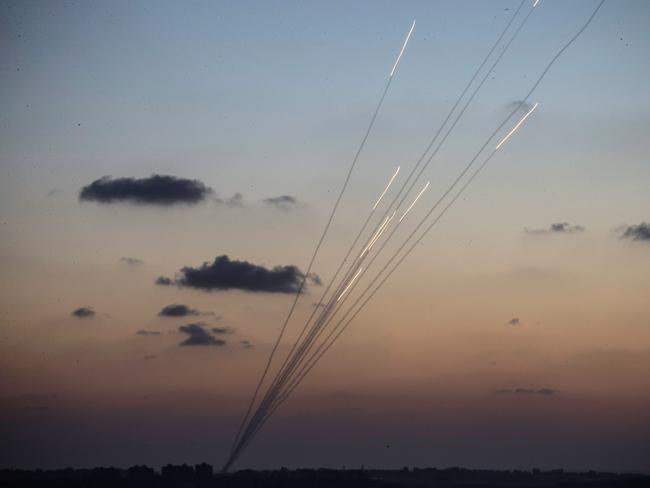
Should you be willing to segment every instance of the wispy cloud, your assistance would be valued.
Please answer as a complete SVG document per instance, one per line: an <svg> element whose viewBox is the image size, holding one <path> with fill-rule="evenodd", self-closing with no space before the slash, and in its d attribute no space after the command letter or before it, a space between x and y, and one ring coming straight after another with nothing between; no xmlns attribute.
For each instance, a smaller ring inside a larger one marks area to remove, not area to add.
<svg viewBox="0 0 650 488"><path fill-rule="evenodd" d="M298 201L295 197L288 195L281 195L283 196L271 197L263 199L263 202L268 205L280 209L285 210L289 210L296 207L298 205Z"/></svg>
<svg viewBox="0 0 650 488"><path fill-rule="evenodd" d="M187 339L179 344L181 346L213 346L222 347L226 345L226 341L215 337L205 329L204 324L194 323L179 326L179 332L188 335Z"/></svg>
<svg viewBox="0 0 650 488"><path fill-rule="evenodd" d="M551 224L548 228L542 229L531 229L525 228L524 233L536 235L553 233L560 234L566 234L583 232L587 229L580 225L572 225L567 222L560 222Z"/></svg>
<svg viewBox="0 0 650 488"><path fill-rule="evenodd" d="M638 241L643 241L650 242L650 223L642 222L637 225L633 225L624 227L620 238L633 240Z"/></svg>

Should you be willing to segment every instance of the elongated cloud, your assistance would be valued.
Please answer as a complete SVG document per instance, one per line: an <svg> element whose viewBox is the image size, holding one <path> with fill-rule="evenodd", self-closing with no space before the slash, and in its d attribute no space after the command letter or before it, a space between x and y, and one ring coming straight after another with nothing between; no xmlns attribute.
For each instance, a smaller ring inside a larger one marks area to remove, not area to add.
<svg viewBox="0 0 650 488"><path fill-rule="evenodd" d="M90 318L94 316L95 312L92 308L88 307L80 307L71 312L71 315L78 318Z"/></svg>
<svg viewBox="0 0 650 488"><path fill-rule="evenodd" d="M276 208L284 210L288 210L297 206L299 201L294 197L289 195L283 195L276 197L271 197L263 199L263 202L268 205Z"/></svg>
<svg viewBox="0 0 650 488"><path fill-rule="evenodd" d="M232 196L228 198L224 199L220 197L215 197L214 202L220 205L224 205L231 208L244 206L244 198L241 193L237 192Z"/></svg>
<svg viewBox="0 0 650 488"><path fill-rule="evenodd" d="M226 254L215 258L213 262L205 262L199 267L186 266L182 268L176 279L160 277L155 281L158 285L173 285L209 291L218 291L236 289L253 292L284 293L296 293L304 277L303 273L294 265L278 266L270 269L244 261L231 260ZM313 284L318 284L320 281L316 275L310 274L307 278Z"/></svg>
<svg viewBox="0 0 650 488"><path fill-rule="evenodd" d="M548 228L544 229L524 229L525 233L530 234L537 234L562 233L566 234L584 232L586 228L580 225L572 225L567 222L559 222L551 224Z"/></svg>
<svg viewBox="0 0 650 488"><path fill-rule="evenodd" d="M221 347L226 345L225 341L221 339L218 339L206 330L203 324L195 323L179 326L179 332L188 335L187 339L179 344L181 346L216 346Z"/></svg>
<svg viewBox="0 0 650 488"><path fill-rule="evenodd" d="M158 331L147 330L141 329L136 332L136 335L145 336L159 336L162 334Z"/></svg>
<svg viewBox="0 0 650 488"><path fill-rule="evenodd" d="M126 256L120 258L120 262L128 266L134 267L138 267L143 265L144 263L142 259L131 257L126 257Z"/></svg>
<svg viewBox="0 0 650 488"><path fill-rule="evenodd" d="M119 202L166 206L177 204L195 204L202 201L214 191L200 181L174 177L174 176L155 174L145 178L132 178L128 177L113 179L109 176L105 176L82 188L79 194L80 201L92 201L102 204L107 204Z"/></svg>
<svg viewBox="0 0 650 488"><path fill-rule="evenodd" d="M626 227L622 233L621 238L634 240L639 241L643 241L650 242L650 224L643 222L638 225L634 225Z"/></svg>
<svg viewBox="0 0 650 488"><path fill-rule="evenodd" d="M545 395L547 396L554 395L558 392L556 390L547 388L534 389L522 388L517 388L515 389L503 389L498 391L498 393L503 394L512 394L535 395Z"/></svg>
<svg viewBox="0 0 650 488"><path fill-rule="evenodd" d="M194 316L199 315L199 311L191 308L186 305L182 304L171 304L162 308L158 314L159 316L168 317L179 317Z"/></svg>

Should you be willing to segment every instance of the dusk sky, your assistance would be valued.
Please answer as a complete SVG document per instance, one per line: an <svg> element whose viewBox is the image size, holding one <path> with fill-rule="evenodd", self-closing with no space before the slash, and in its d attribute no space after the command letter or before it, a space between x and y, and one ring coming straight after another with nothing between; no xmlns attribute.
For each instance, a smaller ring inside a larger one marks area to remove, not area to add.
<svg viewBox="0 0 650 488"><path fill-rule="evenodd" d="M283 359L395 167L403 167L394 184L400 186L518 5L519 0L165 2L152 1L0 1L0 467L42 468L225 461L243 415L413 18L416 26L289 326L277 357ZM539 107L386 283L242 455L235 469L310 466L552 468L650 471L650 2L643 0L606 1L588 28L552 67L531 98ZM535 81L560 48L582 27L598 4L598 0L542 0L416 186L431 183L386 251L389 257ZM503 136L525 111L521 111L499 134ZM515 23L533 7L529 1Z"/></svg>

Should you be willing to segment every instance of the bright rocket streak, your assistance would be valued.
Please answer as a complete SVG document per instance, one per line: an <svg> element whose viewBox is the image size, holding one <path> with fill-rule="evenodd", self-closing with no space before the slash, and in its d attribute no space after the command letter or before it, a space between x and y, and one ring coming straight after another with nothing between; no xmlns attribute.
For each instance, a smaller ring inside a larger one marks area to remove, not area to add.
<svg viewBox="0 0 650 488"><path fill-rule="evenodd" d="M537 3L538 5L539 0L535 0L534 5L533 3L533 8L536 7Z"/></svg>
<svg viewBox="0 0 650 488"><path fill-rule="evenodd" d="M384 221L379 228L375 233L371 239L368 244L361 253L360 256L363 256L365 253L375 241L377 236L381 233L382 229L386 226L388 222L392 217L393 216L389 217L386 217Z"/></svg>
<svg viewBox="0 0 650 488"><path fill-rule="evenodd" d="M339 296L337 299L337 303L340 300L350 287L356 279L361 272L363 268L359 268L359 269L350 282Z"/></svg>
<svg viewBox="0 0 650 488"><path fill-rule="evenodd" d="M424 187L419 193L415 199L402 216L399 220L398 223L402 221L416 203L420 197L429 186L431 182L427 182L427 183Z"/></svg>
<svg viewBox="0 0 650 488"><path fill-rule="evenodd" d="M368 252L376 242L381 236L388 226L388 225L397 212L395 210L384 226L380 230L378 234L372 239L367 248Z"/></svg>
<svg viewBox="0 0 650 488"><path fill-rule="evenodd" d="M511 136L521 125L528 117L537 107L539 103L535 103L535 104L523 117L513 128L499 143L495 148L495 151L499 149Z"/></svg>
<svg viewBox="0 0 650 488"><path fill-rule="evenodd" d="M414 29L416 23L414 19L411 27L406 37L400 52L392 68L390 73L390 77L392 77L397 67L402 56L409 41L411 35Z"/></svg>
<svg viewBox="0 0 650 488"><path fill-rule="evenodd" d="M396 176L397 176L400 170L400 166L398 166L393 176L392 176L385 189L373 207L374 211L388 190Z"/></svg>

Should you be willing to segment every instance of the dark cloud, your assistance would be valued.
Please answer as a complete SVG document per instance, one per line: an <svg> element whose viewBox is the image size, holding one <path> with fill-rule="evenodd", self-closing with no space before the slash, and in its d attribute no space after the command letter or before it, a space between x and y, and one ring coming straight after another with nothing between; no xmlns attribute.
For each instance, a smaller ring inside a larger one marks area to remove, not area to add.
<svg viewBox="0 0 650 488"><path fill-rule="evenodd" d="M270 269L244 261L230 260L226 254L215 258L214 263L204 262L201 266L196 268L189 266L183 267L175 281L168 278L160 277L155 283L165 285L175 284L179 286L188 287L207 291L237 289L254 292L285 293L296 293L305 275L297 267L292 265L275 267ZM318 284L321 280L315 275L309 275L308 280L313 284Z"/></svg>
<svg viewBox="0 0 650 488"><path fill-rule="evenodd" d="M216 338L205 329L203 324L195 323L180 326L178 330L182 333L187 334L189 337L178 345L182 346L225 346L226 342L223 340Z"/></svg>
<svg viewBox="0 0 650 488"><path fill-rule="evenodd" d="M518 388L514 389L502 389L497 392L503 394L512 394L533 395L544 395L548 396L556 394L556 390L547 388L535 389Z"/></svg>
<svg viewBox="0 0 650 488"><path fill-rule="evenodd" d="M243 340L239 342L241 344L243 348L248 349L253 348L253 344L248 340Z"/></svg>
<svg viewBox="0 0 650 488"><path fill-rule="evenodd" d="M621 238L634 240L639 241L650 241L650 223L642 222L638 225L634 225L625 227L623 233L621 234Z"/></svg>
<svg viewBox="0 0 650 488"><path fill-rule="evenodd" d="M159 316L170 317L179 317L194 316L199 315L199 311L191 308L186 305L182 304L171 304L162 308L158 314Z"/></svg>
<svg viewBox="0 0 650 488"><path fill-rule="evenodd" d="M95 312L92 308L88 307L80 307L75 310L70 314L73 316L79 318L89 318L94 316Z"/></svg>
<svg viewBox="0 0 650 488"><path fill-rule="evenodd" d="M145 263L140 259L131 257L120 257L120 262L129 266L135 267L140 266L141 266Z"/></svg>
<svg viewBox="0 0 650 488"><path fill-rule="evenodd" d="M173 284L173 280L167 277L160 276L156 279L155 284L164 286L168 286Z"/></svg>
<svg viewBox="0 0 650 488"><path fill-rule="evenodd" d="M508 321L508 324L513 325L519 325L521 323L519 318L517 318L515 317Z"/></svg>
<svg viewBox="0 0 650 488"><path fill-rule="evenodd" d="M212 333L217 334L221 334L221 335L225 334L229 334L233 333L233 330L231 328L225 327L215 327L211 328Z"/></svg>
<svg viewBox="0 0 650 488"><path fill-rule="evenodd" d="M140 204L146 204L167 206L175 204L195 204L201 202L212 193L212 189L208 187L200 181L174 177L174 176L155 174L149 177L141 178L129 178L131 177L113 179L109 176L103 177L82 188L79 194L79 199L83 201L93 201L103 204L118 202L128 202Z"/></svg>
<svg viewBox="0 0 650 488"><path fill-rule="evenodd" d="M136 335L147 336L160 336L161 334L160 332L156 331L147 330L141 329L136 332Z"/></svg>
<svg viewBox="0 0 650 488"><path fill-rule="evenodd" d="M240 207L244 206L244 199L241 193L238 192L229 198L225 199L218 197L214 199L217 204L224 205L228 207Z"/></svg>
<svg viewBox="0 0 650 488"><path fill-rule="evenodd" d="M560 233L576 233L585 231L585 227L578 225L572 225L567 222L560 222L551 224L548 229L530 229L526 228L525 231L528 234L537 234Z"/></svg>
<svg viewBox="0 0 650 488"><path fill-rule="evenodd" d="M283 195L276 197L271 197L263 199L263 202L268 205L284 210L288 210L298 205L298 201L295 197L288 195Z"/></svg>
<svg viewBox="0 0 650 488"><path fill-rule="evenodd" d="M146 360L146 361L155 359L158 356L154 355L146 355L142 358L145 360Z"/></svg>

